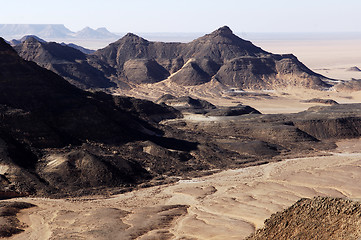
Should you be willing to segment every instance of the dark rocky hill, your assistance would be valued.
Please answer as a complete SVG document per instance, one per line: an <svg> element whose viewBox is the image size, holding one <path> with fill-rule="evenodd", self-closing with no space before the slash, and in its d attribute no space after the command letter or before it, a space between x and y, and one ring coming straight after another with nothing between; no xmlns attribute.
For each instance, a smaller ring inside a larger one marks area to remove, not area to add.
<svg viewBox="0 0 361 240"><path fill-rule="evenodd" d="M183 115L177 110L164 104L158 105L152 102L131 98L109 95L103 92L87 92L75 87L53 72L45 69L35 63L21 59L11 46L1 39L0 46L0 197L20 196L30 194L52 196L91 194L129 190L140 185L147 186L174 181L174 176L191 177L209 173L216 169L238 168L280 159L286 155L311 153L336 146L322 139L335 139L360 136L360 105L356 104L312 108L302 113L285 115L266 115L258 114L257 110L246 106L219 109L207 102L187 97L175 98L168 95L158 101L183 106L205 113L215 113L217 120L207 121L188 121L184 119L174 119ZM77 59L84 56L81 52L73 50L74 54L66 59ZM173 119L168 121L159 122L167 119Z"/></svg>
<svg viewBox="0 0 361 240"><path fill-rule="evenodd" d="M361 236L361 221L360 217L361 211L361 207L360 203L344 199L323 197L316 197L313 199L302 199L286 210L272 215L270 218L265 221L265 226L247 239L249 240L266 239L331 239L359 239Z"/></svg>
<svg viewBox="0 0 361 240"><path fill-rule="evenodd" d="M104 93L93 93L85 92L73 86L54 73L40 67L34 63L22 60L12 48L0 38L0 161L5 170L0 173L0 190L10 196L7 192L12 191L28 194L63 194L86 189L91 187L112 186L142 181L150 177L150 173L141 166L139 162L134 161L135 155L116 152L120 150L111 146L119 146L136 141L153 141L161 145L168 140L175 144L177 149L193 149L195 144L180 140L162 137L164 131L158 128L156 123L161 120L180 116L179 112L172 108L158 105L148 101L119 97L113 97ZM178 155L173 153L173 159L177 159Z"/></svg>
<svg viewBox="0 0 361 240"><path fill-rule="evenodd" d="M99 50L94 54L107 63L116 68L119 75L123 81L132 83L131 79L121 77L125 65L127 61L137 59L148 60L153 59L169 73L157 79L159 81L164 80L168 75L173 74L170 79L180 85L197 85L205 83L214 78L224 85L231 87L237 87L253 89L270 89L291 86L319 89L330 86L323 81L324 77L313 72L300 62L292 55L277 55L269 53L254 45L250 42L242 39L233 34L229 28L226 26L195 40L189 43L170 43L150 42L133 34L127 34L125 37L103 49ZM143 73L143 78L138 73L138 79L147 79L147 75Z"/></svg>
<svg viewBox="0 0 361 240"><path fill-rule="evenodd" d="M0 198L32 194L43 196L58 196L101 193L128 190L141 184L151 185L171 181L167 176L193 176L206 173L215 168L235 167L245 162L249 164L258 164L259 159L243 155L223 148L211 141L209 136L157 124L161 120L180 117L181 113L173 108L165 105L158 105L149 101L117 96L112 96L102 92L87 92L75 87L53 72L47 70L32 62L26 61L19 57L12 47L0 39ZM81 53L74 50L73 58L83 57ZM235 162L235 158L245 161Z"/></svg>
<svg viewBox="0 0 361 240"><path fill-rule="evenodd" d="M53 42L43 42L33 37L29 37L14 47L20 56L26 60L35 62L39 65L52 71L62 76L70 82L80 88L105 88L114 86L106 76L104 72L92 66L88 61L87 55L75 48Z"/></svg>
<svg viewBox="0 0 361 240"><path fill-rule="evenodd" d="M67 44L63 42L59 44L62 44L60 45L71 47L80 51L84 53L85 54L90 54L95 52L95 50L88 49L78 45L71 43Z"/></svg>
<svg viewBox="0 0 361 240"><path fill-rule="evenodd" d="M54 55L49 49L49 44L40 44L42 49L47 47L47 51L39 50L39 46L34 48L34 44L25 43L15 47L21 56L28 60L32 60L45 67L56 72L74 84L87 88L115 86L111 82L117 83L119 87L135 87L139 84L159 82L169 78L173 82L179 85L190 86L203 84L215 79L225 86L249 89L270 89L290 87L321 89L331 86L327 83L327 78L313 72L292 55L278 55L267 52L249 42L237 37L226 25L213 32L188 43L169 43L149 41L129 32L124 37L104 48L99 50L92 54L69 60L68 54L72 55L76 54L63 48L64 55ZM54 42L50 48L55 49ZM56 66L53 65L56 58Z"/></svg>

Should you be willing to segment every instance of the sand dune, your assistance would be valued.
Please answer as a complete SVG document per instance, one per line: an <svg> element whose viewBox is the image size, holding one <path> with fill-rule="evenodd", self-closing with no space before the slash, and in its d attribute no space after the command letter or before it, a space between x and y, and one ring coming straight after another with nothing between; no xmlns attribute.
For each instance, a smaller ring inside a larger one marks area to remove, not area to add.
<svg viewBox="0 0 361 240"><path fill-rule="evenodd" d="M318 157L291 159L259 166L221 172L210 176L194 179L184 180L174 184L148 188L105 198L100 196L72 199L47 199L23 198L16 201L26 201L39 206L20 212L20 220L29 226L26 231L13 237L13 239L134 239L241 239L247 236L263 225L264 220L270 217L272 213L285 209L301 198L305 197L324 196L343 197L359 201L361 197L361 190L355 183L361 181L361 139L339 141L337 150Z"/></svg>

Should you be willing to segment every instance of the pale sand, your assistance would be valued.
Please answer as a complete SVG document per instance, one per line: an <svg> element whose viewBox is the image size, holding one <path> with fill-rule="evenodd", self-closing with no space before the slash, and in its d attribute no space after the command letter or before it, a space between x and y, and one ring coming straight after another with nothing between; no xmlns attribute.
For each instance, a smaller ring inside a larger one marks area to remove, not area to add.
<svg viewBox="0 0 361 240"><path fill-rule="evenodd" d="M331 78L346 80L348 80L352 78L361 79L361 72L350 72L345 70L353 66L357 66L361 69L361 39L354 39L352 40L299 40L277 41L254 41L255 44L261 47L265 50L275 53L282 54L292 53L302 62L308 67L314 71Z"/></svg>
<svg viewBox="0 0 361 240"><path fill-rule="evenodd" d="M19 199L16 201L26 201L37 205L38 207L23 211L20 215L20 220L29 225L25 232L15 236L11 239L60 239L64 238L81 239L127 239L130 235L124 233L144 234L142 239L149 237L159 238L159 234L168 230L175 235L174 239L241 239L252 233L255 229L263 226L263 222L274 213L288 207L303 197L325 196L342 197L353 199L357 201L361 200L361 189L358 184L361 180L361 139L342 141L338 143L339 147L328 156L293 159L244 169L224 171L210 176L179 182L175 184L153 187L114 196L109 198L95 197L91 199L59 200L28 198ZM156 216L160 213L155 207L174 204L184 204L190 206L186 215L177 217L168 225L162 225L163 218L155 219L151 228L147 222L148 216ZM131 213L126 215L123 210Z"/></svg>

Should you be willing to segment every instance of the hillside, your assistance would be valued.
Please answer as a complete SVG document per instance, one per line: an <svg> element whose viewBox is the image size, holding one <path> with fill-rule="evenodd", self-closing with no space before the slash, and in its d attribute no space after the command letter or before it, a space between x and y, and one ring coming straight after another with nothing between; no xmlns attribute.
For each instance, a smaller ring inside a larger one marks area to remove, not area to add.
<svg viewBox="0 0 361 240"><path fill-rule="evenodd" d="M130 142L139 141L156 142L161 145L168 140L177 144L177 149L193 149L195 144L171 138L163 138L164 133L157 125L157 121L167 118L174 118L180 116L178 112L172 108L164 107L145 101L128 98L116 97L100 93L94 93L85 92L73 86L54 73L44 69L33 63L22 60L10 46L0 39L0 115L1 119L0 128L0 156L1 162L0 183L1 191L23 194L73 194L77 191L87 192L87 188L106 186L120 186L124 184L141 182L150 178L151 174L141 166L139 162L133 161L138 157L122 146ZM172 159L177 159L177 153L172 153Z"/></svg>
<svg viewBox="0 0 361 240"><path fill-rule="evenodd" d="M56 42L43 42L33 37L29 37L13 47L23 59L36 62L37 64L62 76L75 86L82 88L106 88L114 85L108 79L103 72L89 64L87 55L79 50L67 45L55 43Z"/></svg>
<svg viewBox="0 0 361 240"><path fill-rule="evenodd" d="M166 80L181 86L194 86L204 84L214 80L226 88L257 89L267 90L291 87L297 87L321 90L331 86L326 78L310 70L293 55L278 55L267 52L249 42L237 36L226 26L188 43L169 43L149 41L129 32L124 37L104 48L84 57L92 68L102 72L97 74L88 74L85 78L93 78L91 84L74 75L75 71L59 62L57 67L62 69L58 73L74 84L82 85L83 88L106 87L113 86L110 82L116 83L119 89L135 88L141 84L152 84ZM32 60L49 69L54 70L38 57L44 53L35 52L28 46L21 44L15 47L20 55L26 59ZM69 64L67 56L63 56L65 65ZM84 35L91 30L85 28Z"/></svg>
<svg viewBox="0 0 361 240"><path fill-rule="evenodd" d="M100 59L116 69L118 74L118 79L129 84L135 83L133 79L127 77L130 72L139 71L137 81L146 83L163 81L168 75L170 80L180 85L199 85L215 79L227 87L236 87L250 89L271 89L290 86L296 86L308 88L321 89L330 85L324 82L325 78L313 72L301 63L292 55L276 55L267 52L249 42L238 37L226 26L188 43L171 43L151 42L132 34L128 34L118 41L94 53ZM151 81L147 80L151 71L160 72L169 72ZM155 60L154 67L148 67L143 70L145 62ZM131 71L126 67L131 60L133 66Z"/></svg>
<svg viewBox="0 0 361 240"><path fill-rule="evenodd" d="M228 150L210 141L210 136L182 130L158 124L162 120L182 117L181 113L175 109L166 105L157 105L152 102L138 99L110 95L100 92L94 93L83 91L70 84L58 75L39 66L33 62L23 60L2 38L0 44L0 159L1 163L0 182L1 197L25 195L52 196L71 196L104 192L129 190L141 184L158 184L174 180L174 176L184 177L204 174L215 168L226 168L239 166L244 161L234 162L233 158L242 159L248 164L256 164L260 159L251 157ZM71 50L74 54L66 57L83 57L81 51Z"/></svg>

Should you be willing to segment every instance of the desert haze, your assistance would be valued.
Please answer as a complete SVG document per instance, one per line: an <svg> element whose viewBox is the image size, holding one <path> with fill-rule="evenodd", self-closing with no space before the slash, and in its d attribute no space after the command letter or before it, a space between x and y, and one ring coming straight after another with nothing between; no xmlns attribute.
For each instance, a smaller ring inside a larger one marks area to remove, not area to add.
<svg viewBox="0 0 361 240"><path fill-rule="evenodd" d="M46 41L36 36L27 36L17 41L11 41L12 47L1 39L0 44L0 190L0 236L14 239L275 239L360 239L361 190L357 183L361 181L361 49L359 39L256 40L252 42L240 38L225 26L187 43L151 41L130 33L101 49L93 51L79 46ZM92 34L91 29L86 29L77 35Z"/></svg>

